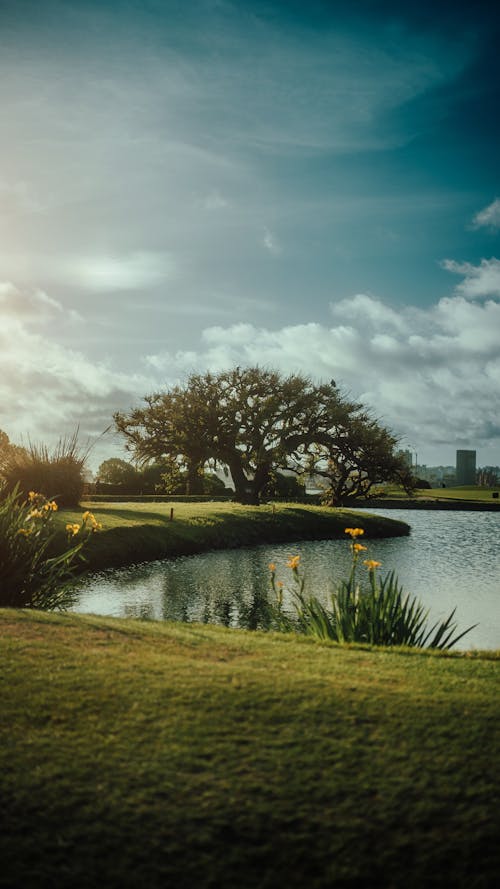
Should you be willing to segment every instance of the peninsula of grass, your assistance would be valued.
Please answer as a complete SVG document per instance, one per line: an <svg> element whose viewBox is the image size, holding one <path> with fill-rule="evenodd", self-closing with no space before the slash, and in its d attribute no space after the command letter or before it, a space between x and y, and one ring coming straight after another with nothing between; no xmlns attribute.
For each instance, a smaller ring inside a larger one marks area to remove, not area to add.
<svg viewBox="0 0 500 889"><path fill-rule="evenodd" d="M93 536L86 550L85 569L92 570L129 565L134 563L219 549L235 548L260 544L334 538L345 538L345 527L355 526L364 528L366 539L406 535L410 529L406 523L362 512L299 504L283 504L255 506L246 506L230 502L177 502L173 505L168 503L89 503L77 511L63 510L55 516L62 530L67 522L79 522L83 509L90 509L104 530Z"/></svg>
<svg viewBox="0 0 500 889"><path fill-rule="evenodd" d="M2 708L0 714L1 886L41 889L57 886L164 889L168 887L207 889L326 889L344 887L492 889L497 883L500 864L498 785L500 742L500 652L439 655L425 651L338 646L295 636L233 630L212 626L174 624L28 611L0 610Z"/></svg>

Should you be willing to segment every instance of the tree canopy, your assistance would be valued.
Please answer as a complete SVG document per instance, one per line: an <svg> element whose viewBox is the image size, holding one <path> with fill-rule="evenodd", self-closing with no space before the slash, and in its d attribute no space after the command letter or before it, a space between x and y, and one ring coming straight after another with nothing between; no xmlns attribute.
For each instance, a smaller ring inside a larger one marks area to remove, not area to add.
<svg viewBox="0 0 500 889"><path fill-rule="evenodd" d="M112 485L128 487L133 487L137 486L137 472L134 466L128 462L120 458L112 457L101 463L98 469L97 475L99 482Z"/></svg>
<svg viewBox="0 0 500 889"><path fill-rule="evenodd" d="M332 383L318 384L300 374L283 375L277 371L256 367L236 368L218 373L190 374L185 383L146 397L144 406L133 409L129 414L117 413L114 417L117 429L126 437L126 446L138 461L162 460L173 461L187 472L187 493L202 492L204 468L222 466L230 470L237 500L257 503L269 486L272 475L279 469L292 470L298 475L314 472L324 478L333 502L341 503L347 498L367 495L373 483L396 478L403 480L405 464L395 453L397 438L374 419L363 405L352 401Z"/></svg>

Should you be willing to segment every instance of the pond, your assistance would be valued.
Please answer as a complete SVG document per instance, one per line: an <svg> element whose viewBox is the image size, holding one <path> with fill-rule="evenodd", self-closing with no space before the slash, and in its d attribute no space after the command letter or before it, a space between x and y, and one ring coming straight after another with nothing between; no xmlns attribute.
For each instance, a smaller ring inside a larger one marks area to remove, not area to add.
<svg viewBox="0 0 500 889"><path fill-rule="evenodd" d="M245 549L220 551L137 565L89 575L81 579L75 587L76 600L72 610L83 613L185 621L198 621L253 628L259 625L262 608L269 585L269 562L277 565L277 577L291 587L291 573L285 563L290 556L300 554L302 571L306 578L306 590L326 599L334 583L349 573L350 553L348 540L327 540L261 546ZM381 510L374 512L407 522L412 528L410 536L363 542L369 547L365 556L382 561L382 574L394 569L405 590L417 596L430 611L430 620L442 619L457 607L455 618L460 632L476 622L479 624L456 645L458 649L500 649L500 514L496 512ZM285 597L285 606L290 606L290 597Z"/></svg>

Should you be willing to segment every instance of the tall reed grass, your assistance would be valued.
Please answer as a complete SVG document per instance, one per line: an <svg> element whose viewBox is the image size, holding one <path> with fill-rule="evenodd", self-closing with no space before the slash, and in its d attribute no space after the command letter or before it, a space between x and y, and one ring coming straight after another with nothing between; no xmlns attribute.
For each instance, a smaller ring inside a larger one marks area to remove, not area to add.
<svg viewBox="0 0 500 889"><path fill-rule="evenodd" d="M60 507L76 507L82 497L84 482L83 475L89 448L82 451L78 444L78 429L70 436L60 438L56 446L51 450L45 445L30 442L27 448L14 448L6 456L1 471L2 480L6 491L12 492L16 489L27 498L30 491L35 490L50 499L54 499Z"/></svg>

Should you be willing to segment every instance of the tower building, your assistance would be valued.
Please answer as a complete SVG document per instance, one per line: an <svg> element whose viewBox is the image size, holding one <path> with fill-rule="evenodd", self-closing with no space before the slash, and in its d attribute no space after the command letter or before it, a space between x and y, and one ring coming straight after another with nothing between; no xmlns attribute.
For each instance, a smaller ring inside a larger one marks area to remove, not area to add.
<svg viewBox="0 0 500 889"><path fill-rule="evenodd" d="M456 483L458 486L463 485L474 485L476 482L476 450L456 450Z"/></svg>

